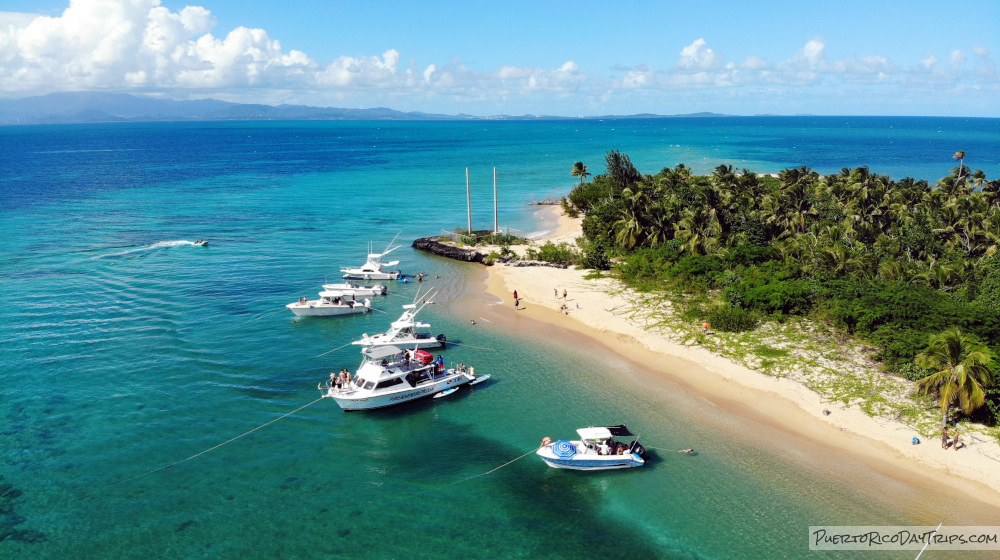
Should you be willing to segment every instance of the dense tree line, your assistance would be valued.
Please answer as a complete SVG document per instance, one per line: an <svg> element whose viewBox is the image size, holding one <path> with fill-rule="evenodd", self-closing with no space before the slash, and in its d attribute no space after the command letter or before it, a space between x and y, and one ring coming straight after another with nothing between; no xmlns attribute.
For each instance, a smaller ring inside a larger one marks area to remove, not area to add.
<svg viewBox="0 0 1000 560"><path fill-rule="evenodd" d="M989 355L990 381L997 371L995 358L1000 342L1000 182L964 166L964 152L954 154L960 165L934 185L908 178L896 181L862 167L824 176L806 167L782 170L775 178L721 164L709 176L694 175L683 163L653 175L641 174L626 155L614 150L606 155L606 172L585 183L577 163L573 174L582 180L563 203L569 212L583 213L584 263L608 263L611 256L622 280L640 290L693 291L719 295L723 317L734 317L733 328L752 328L757 319L769 320L798 315L819 319L882 348L878 357L888 369L916 380L928 376L928 362L914 359L927 351L932 338L954 327Z"/></svg>

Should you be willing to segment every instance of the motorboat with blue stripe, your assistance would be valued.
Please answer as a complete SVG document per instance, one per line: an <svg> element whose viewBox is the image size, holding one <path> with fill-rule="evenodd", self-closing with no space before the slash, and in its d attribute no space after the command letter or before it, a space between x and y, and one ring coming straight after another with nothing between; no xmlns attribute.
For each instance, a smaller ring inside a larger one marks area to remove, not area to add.
<svg viewBox="0 0 1000 560"><path fill-rule="evenodd" d="M578 429L580 440L560 440L554 441L548 437L542 439L541 445L536 452L550 467L575 470L599 470L628 468L644 466L646 459L646 450L638 441L638 436L630 432L625 424L614 426L594 426Z"/></svg>

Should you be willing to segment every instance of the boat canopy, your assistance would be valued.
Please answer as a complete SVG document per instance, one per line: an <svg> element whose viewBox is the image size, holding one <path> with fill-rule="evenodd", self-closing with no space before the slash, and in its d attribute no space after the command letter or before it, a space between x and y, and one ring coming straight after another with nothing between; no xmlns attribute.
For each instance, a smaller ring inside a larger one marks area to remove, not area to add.
<svg viewBox="0 0 1000 560"><path fill-rule="evenodd" d="M384 358L398 354L402 352L397 346L377 346L375 347L366 347L362 349L361 353L369 358L376 359Z"/></svg>
<svg viewBox="0 0 1000 560"><path fill-rule="evenodd" d="M345 293L341 291L335 291L329 290L327 291L323 291L318 294L322 297L339 298L345 297Z"/></svg>
<svg viewBox="0 0 1000 560"><path fill-rule="evenodd" d="M418 328L430 328L430 324L428 323L408 321L396 321L391 324L391 327L395 329L400 329L409 327Z"/></svg>
<svg viewBox="0 0 1000 560"><path fill-rule="evenodd" d="M607 439L614 436L625 437L634 437L635 434L631 433L624 424L616 426L600 427L591 427L579 429L577 431L582 440L588 440Z"/></svg>

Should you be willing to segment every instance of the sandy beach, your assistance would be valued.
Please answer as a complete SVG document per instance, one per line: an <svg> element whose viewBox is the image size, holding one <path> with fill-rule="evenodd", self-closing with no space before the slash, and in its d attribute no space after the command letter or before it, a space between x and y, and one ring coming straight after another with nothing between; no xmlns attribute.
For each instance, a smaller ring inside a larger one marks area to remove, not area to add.
<svg viewBox="0 0 1000 560"><path fill-rule="evenodd" d="M823 446L846 453L874 469L895 479L929 487L949 487L987 504L1000 507L1000 447L994 439L965 438L967 446L960 450L942 449L939 438L924 438L921 445L911 445L911 438L919 435L912 428L892 418L870 416L858 407L830 401L794 379L766 375L696 345L686 345L661 334L651 332L622 312L630 303L620 286L612 279L585 280L586 271L545 267L520 267L498 264L488 269L487 291L506 303L495 307L496 313L518 321L530 320L574 332L605 346L648 371L671 380L740 415L804 437ZM581 235L580 220L561 216L556 230L539 241L572 242ZM516 312L511 304L514 289L523 303ZM549 219L562 213L560 207L548 207L541 212L553 212ZM564 303L569 308L564 312L559 310Z"/></svg>

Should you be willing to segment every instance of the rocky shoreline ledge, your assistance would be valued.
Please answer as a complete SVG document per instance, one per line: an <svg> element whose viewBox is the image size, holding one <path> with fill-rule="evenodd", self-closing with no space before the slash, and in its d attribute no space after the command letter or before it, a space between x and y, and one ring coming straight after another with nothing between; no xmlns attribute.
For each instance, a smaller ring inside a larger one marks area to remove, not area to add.
<svg viewBox="0 0 1000 560"><path fill-rule="evenodd" d="M448 258L465 262L473 262L484 263L487 255L471 249L465 249L441 242L438 237L425 237L414 240L412 244L413 248Z"/></svg>

